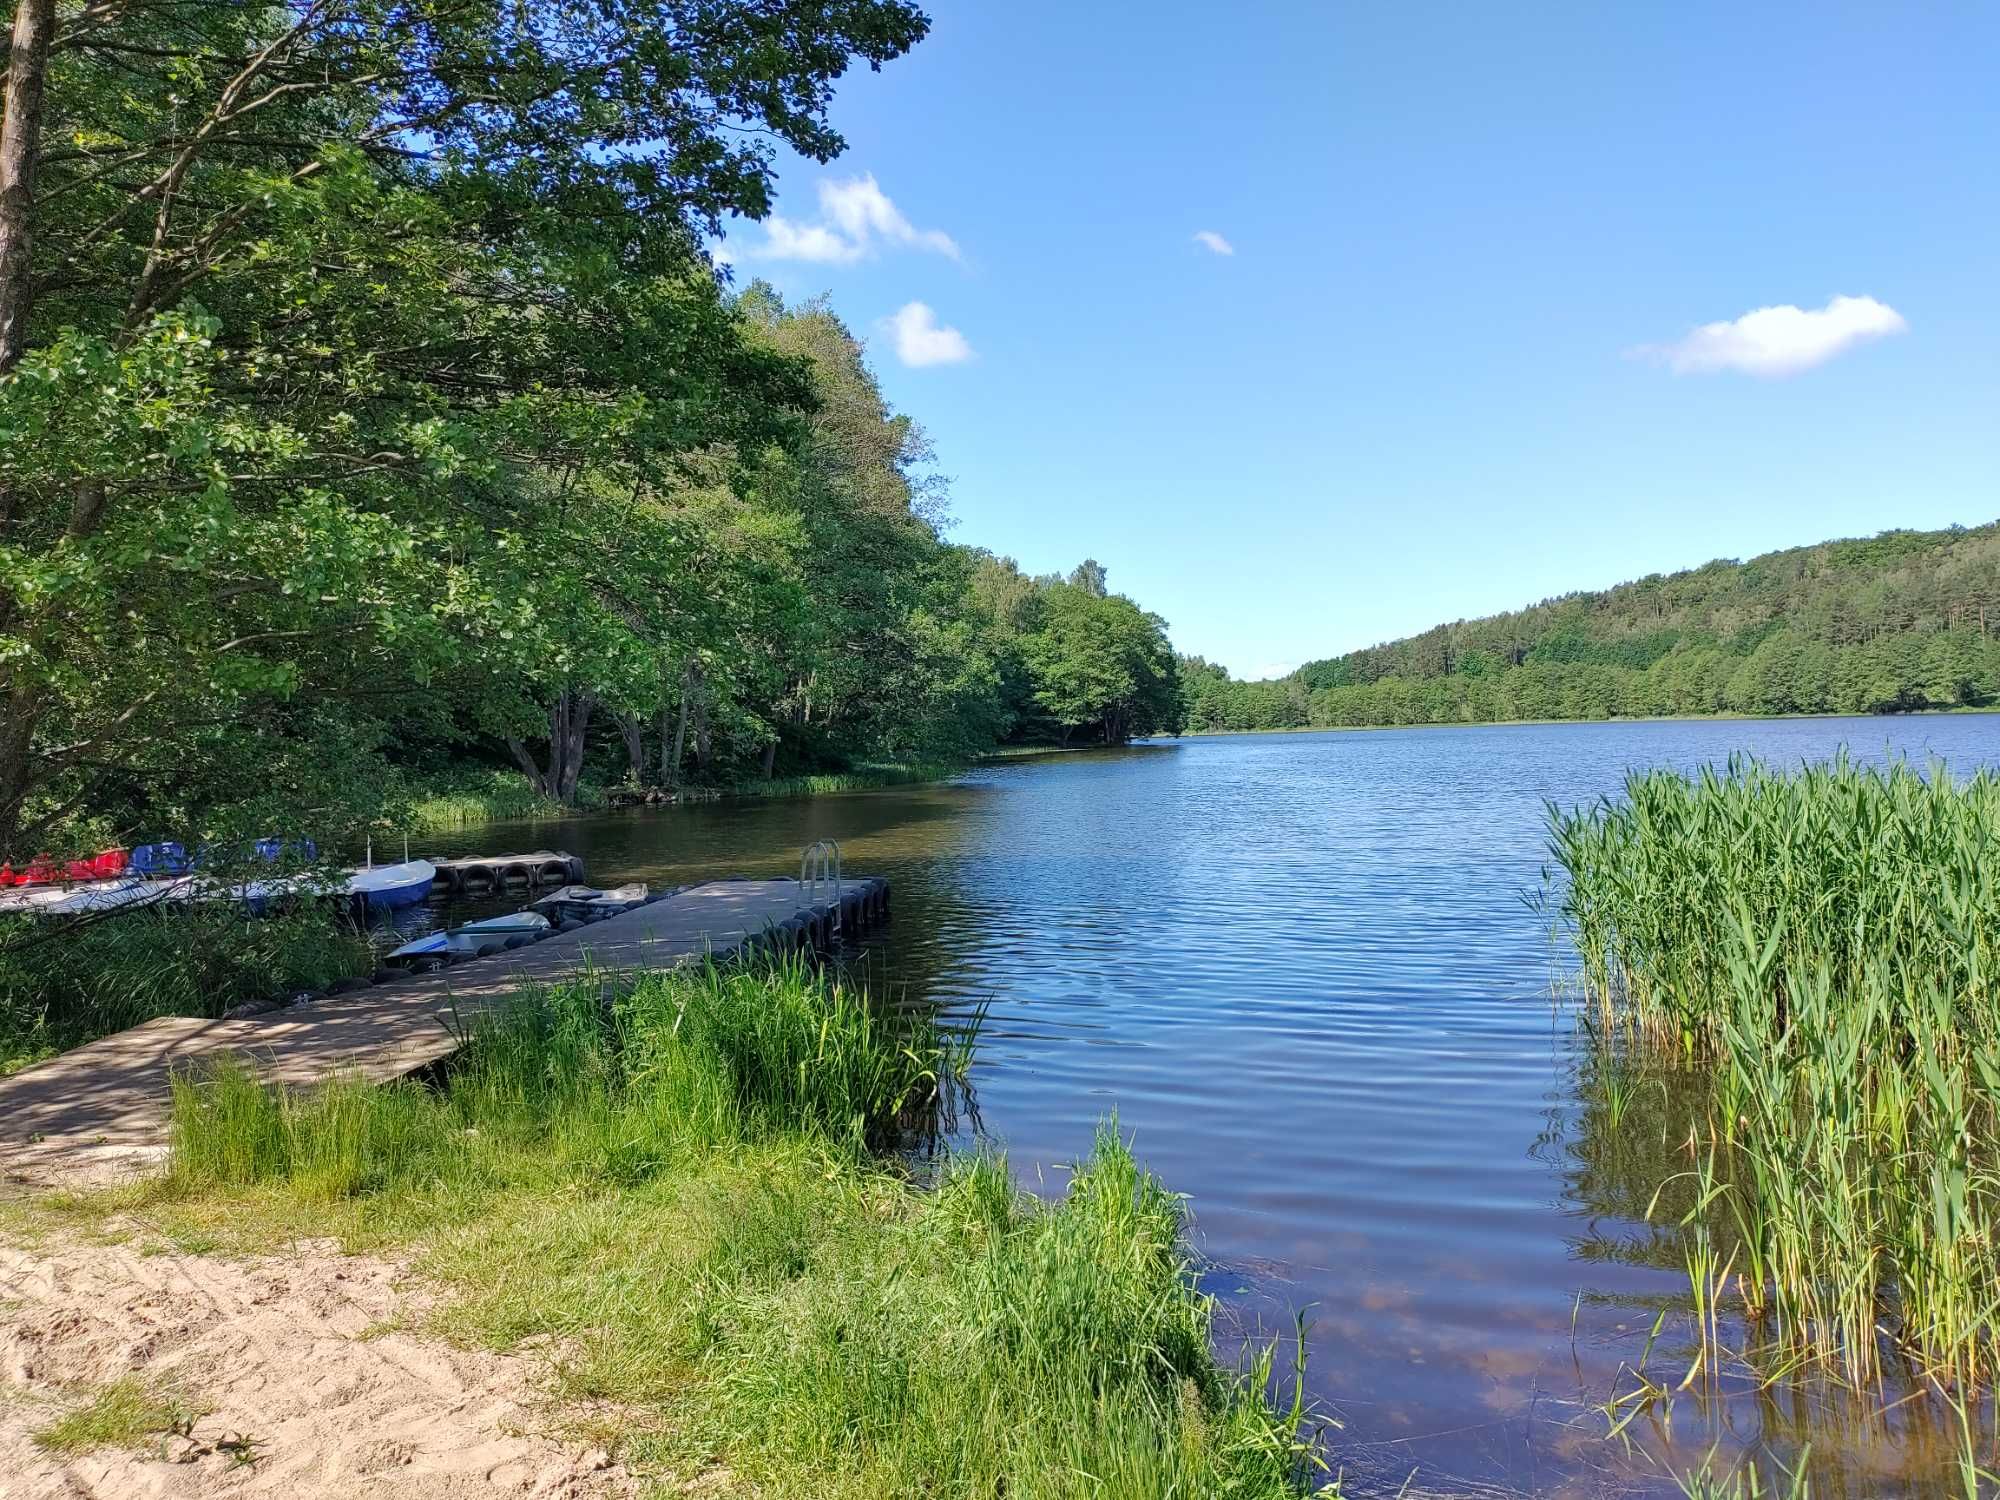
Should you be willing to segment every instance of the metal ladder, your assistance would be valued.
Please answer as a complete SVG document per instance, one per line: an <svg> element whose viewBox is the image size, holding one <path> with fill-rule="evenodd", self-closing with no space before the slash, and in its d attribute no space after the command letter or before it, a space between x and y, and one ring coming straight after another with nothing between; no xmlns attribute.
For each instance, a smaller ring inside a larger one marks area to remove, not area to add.
<svg viewBox="0 0 2000 1500"><path fill-rule="evenodd" d="M832 840L820 840L806 847L802 855L799 878L801 903L809 909L816 908L822 899L822 892L830 888L832 895L829 935L836 939L842 930L842 882L841 859L838 844Z"/></svg>

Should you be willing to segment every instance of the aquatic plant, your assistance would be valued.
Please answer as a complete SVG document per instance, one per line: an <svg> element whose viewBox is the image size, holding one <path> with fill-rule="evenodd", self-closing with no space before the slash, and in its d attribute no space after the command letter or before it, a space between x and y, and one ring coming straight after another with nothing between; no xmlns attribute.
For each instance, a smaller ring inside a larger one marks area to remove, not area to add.
<svg viewBox="0 0 2000 1500"><path fill-rule="evenodd" d="M425 1246L421 1264L457 1294L442 1316L455 1334L503 1347L552 1339L563 1349L560 1389L621 1413L615 1446L642 1471L688 1476L719 1465L757 1494L854 1497L917 1494L1107 1497L1297 1496L1322 1479L1299 1396L1275 1402L1271 1351L1242 1371L1220 1369L1210 1353L1211 1301L1199 1291L1184 1241L1185 1209L1107 1129L1055 1203L1024 1193L992 1157L945 1158L919 1188L904 1159L873 1148L919 1139L947 1124L975 1042L923 1012L885 1013L836 980L795 963L655 976L608 1005L596 980L543 992L471 1026L467 1048L435 1087L337 1082L307 1094L267 1089L239 1066L175 1080L171 1174L153 1211L200 1219L203 1233L327 1234Z"/></svg>
<svg viewBox="0 0 2000 1500"><path fill-rule="evenodd" d="M1747 760L1689 777L1661 770L1629 776L1623 798L1580 811L1549 810L1550 850L1564 877L1549 879L1548 899L1575 940L1600 1025L1715 1069L1715 1092L1689 1138L1698 1209L1688 1220L1691 1283L1711 1355L1721 1336L1715 1303L1728 1285L1746 1323L1766 1346L1822 1359L1855 1383L1876 1378L1891 1360L1960 1386L1991 1380L2000 1364L2000 1128L2000 782L1985 774L1957 783L1936 766L1928 777L1901 763L1880 771L1843 759L1785 774ZM1734 1232L1724 1260L1710 1226L1718 1218Z"/></svg>

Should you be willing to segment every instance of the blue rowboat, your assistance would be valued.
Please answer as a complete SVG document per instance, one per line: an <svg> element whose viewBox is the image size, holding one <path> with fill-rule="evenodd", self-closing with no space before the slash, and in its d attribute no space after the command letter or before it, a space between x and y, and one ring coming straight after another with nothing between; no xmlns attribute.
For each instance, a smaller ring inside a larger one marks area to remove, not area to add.
<svg viewBox="0 0 2000 1500"><path fill-rule="evenodd" d="M429 896L436 876L435 866L426 860L409 860L397 864L350 870L346 888L347 894L361 898L367 912L390 912L419 904Z"/></svg>

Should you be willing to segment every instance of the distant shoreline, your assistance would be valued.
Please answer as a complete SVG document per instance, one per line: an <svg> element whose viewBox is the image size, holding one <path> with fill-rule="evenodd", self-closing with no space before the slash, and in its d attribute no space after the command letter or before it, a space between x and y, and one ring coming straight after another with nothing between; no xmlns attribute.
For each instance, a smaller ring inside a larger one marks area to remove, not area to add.
<svg viewBox="0 0 2000 1500"><path fill-rule="evenodd" d="M1236 737L1314 733L1365 733L1392 730L1515 727L1665 723L1810 721L1833 719L1872 719L1895 721L1932 717L2000 715L2000 703L1991 706L1918 709L1889 713L1851 713L1839 712L1776 714L1769 715L1737 713L1632 716L1584 719L1527 719L1425 722L1398 724L1297 726L1250 729L1205 729L1183 732L1180 739Z"/></svg>

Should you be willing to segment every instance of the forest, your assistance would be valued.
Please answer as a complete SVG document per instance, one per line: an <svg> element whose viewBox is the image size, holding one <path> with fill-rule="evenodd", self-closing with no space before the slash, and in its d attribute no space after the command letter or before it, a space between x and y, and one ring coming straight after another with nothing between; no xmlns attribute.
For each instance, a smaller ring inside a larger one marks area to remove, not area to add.
<svg viewBox="0 0 2000 1500"><path fill-rule="evenodd" d="M651 1L526 8L429 0L219 6L188 0L79 5L23 0L9 48L0 174L0 858L144 839L301 833L338 841L395 817L423 787L518 771L544 800L573 804L587 781L715 787L876 760L960 760L1005 740L1109 741L1178 728L1182 697L1163 621L1108 588L1100 564L1045 578L947 538L948 495L920 426L885 401L860 342L823 299L788 305L766 284L737 287L709 249L727 221L769 214L777 144L822 163L844 148L828 112L844 74L894 60L924 36L928 18L904 0Z"/></svg>
<svg viewBox="0 0 2000 1500"><path fill-rule="evenodd" d="M1885 713L1992 706L2000 688L2000 523L1938 531L1888 531L1872 538L1831 541L1554 598L1518 611L1439 625L1421 634L1307 664L1279 681L1242 682L1199 657L1181 660L1188 730L1208 731L1721 714Z"/></svg>

